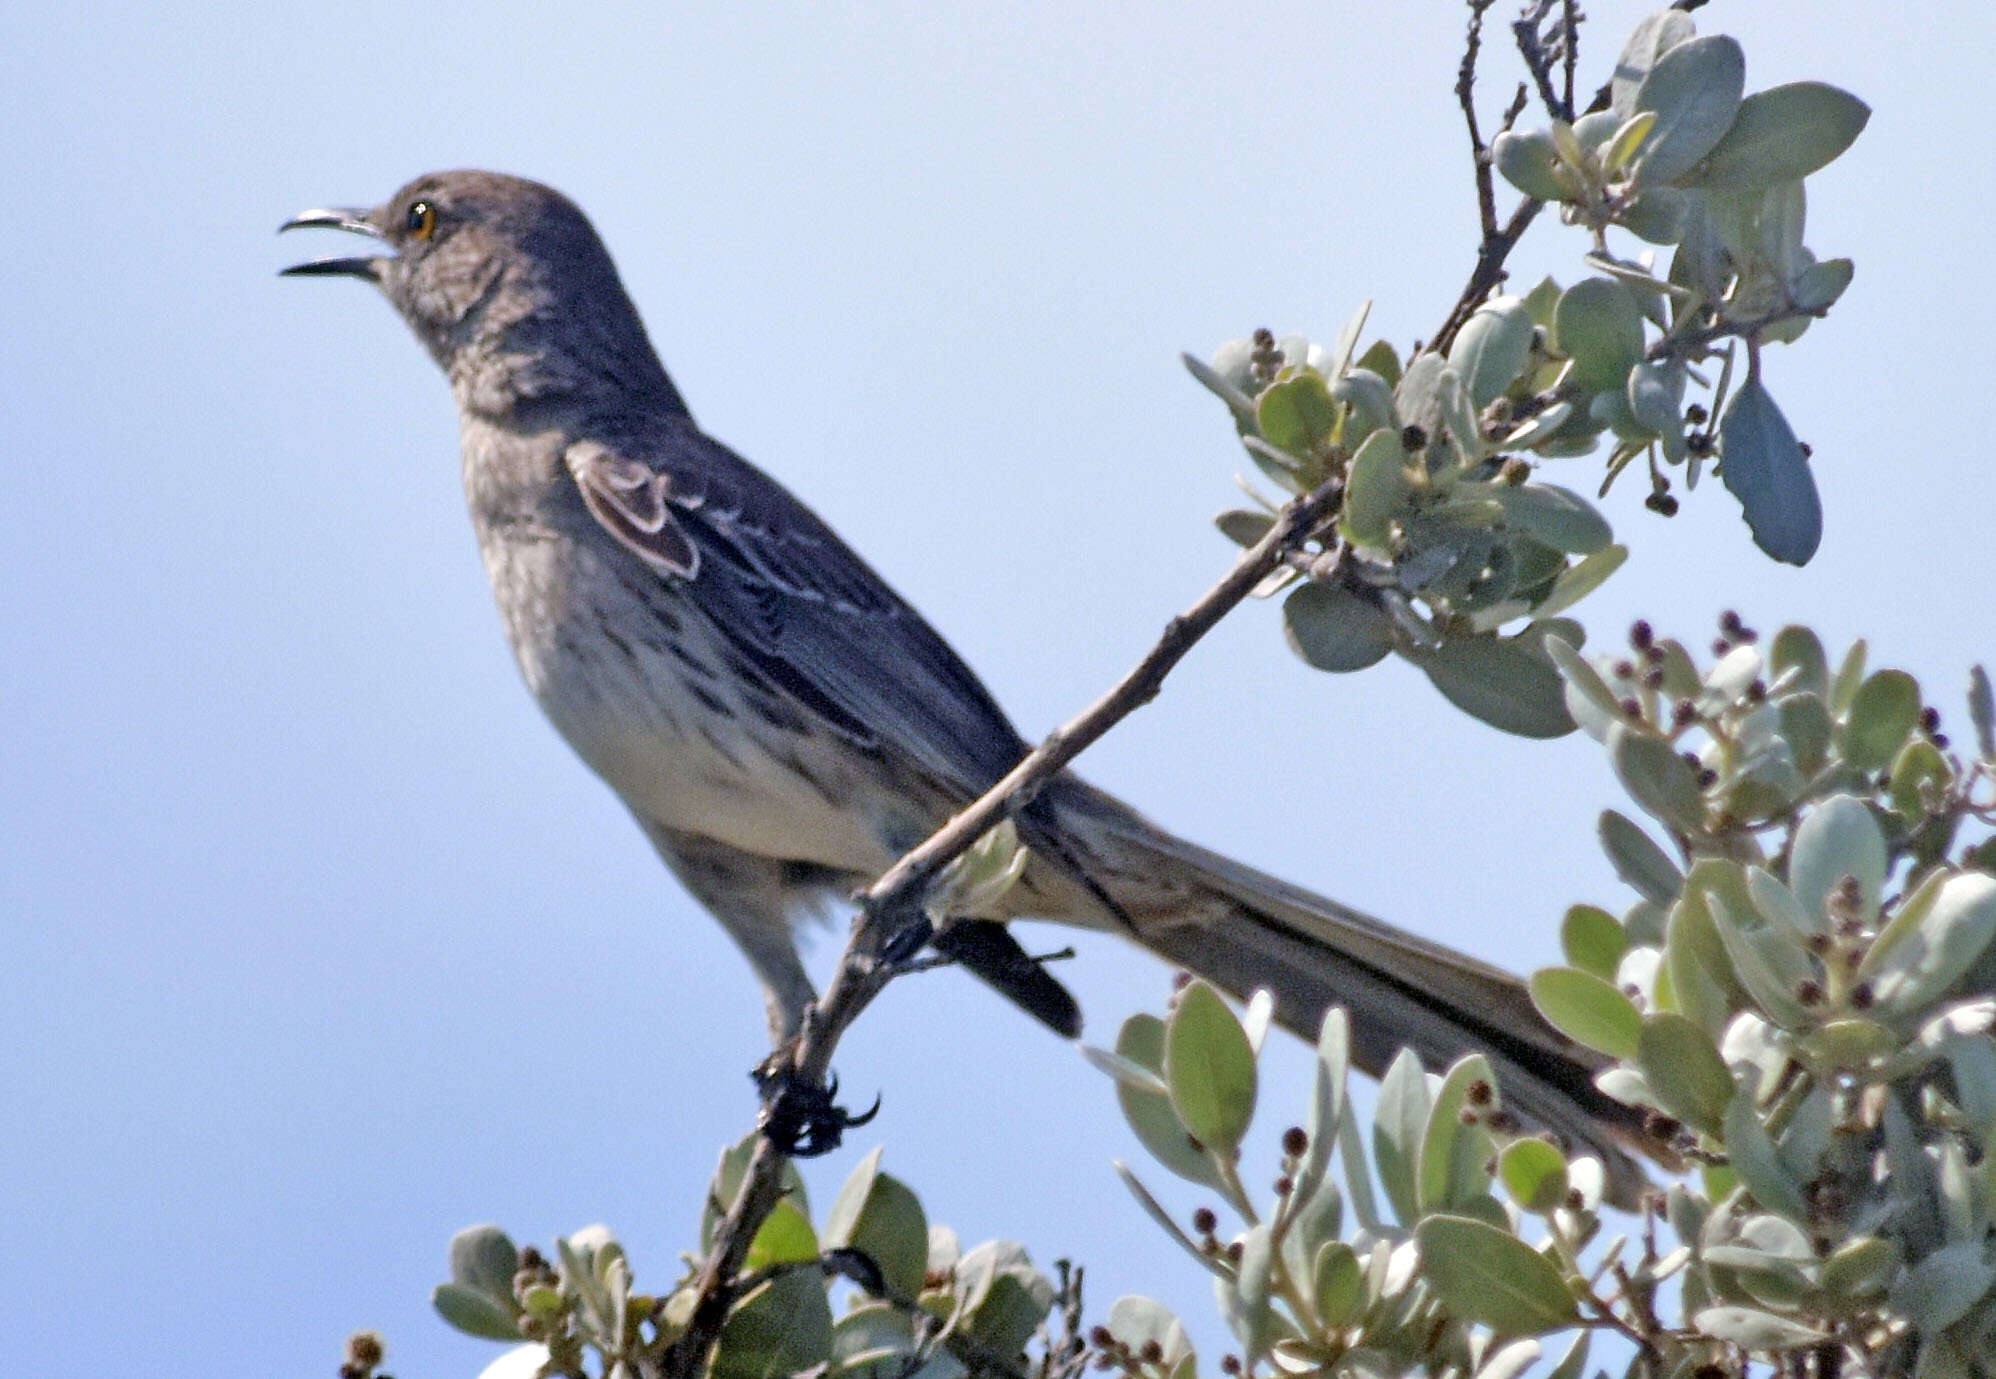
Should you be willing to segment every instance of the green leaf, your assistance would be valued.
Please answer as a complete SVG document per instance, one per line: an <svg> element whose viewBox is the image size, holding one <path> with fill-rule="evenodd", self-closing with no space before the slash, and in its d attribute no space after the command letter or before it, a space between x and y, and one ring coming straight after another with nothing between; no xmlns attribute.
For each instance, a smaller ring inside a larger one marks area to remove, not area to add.
<svg viewBox="0 0 1996 1379"><path fill-rule="evenodd" d="M794 1201L786 1198L779 1200L753 1237L745 1263L746 1268L753 1271L781 1264L806 1262L820 1257L819 1244L809 1219Z"/></svg>
<svg viewBox="0 0 1996 1379"><path fill-rule="evenodd" d="M1901 670L1882 670L1865 679L1852 698L1839 735L1839 748L1846 762L1864 772L1880 771L1894 759L1905 741L1918 724L1922 703L1916 680Z"/></svg>
<svg viewBox="0 0 1996 1379"><path fill-rule="evenodd" d="M508 1235L496 1225L482 1224L459 1230L449 1243L449 1273L453 1283L482 1293L501 1302L510 1311L514 1306L514 1278L518 1268L518 1251Z"/></svg>
<svg viewBox="0 0 1996 1379"><path fill-rule="evenodd" d="M1310 1203L1327 1173L1339 1126L1345 1110L1349 1061L1350 1034L1348 1013L1340 1006L1331 1006L1323 1015L1316 1047L1312 1098L1306 1129L1308 1148L1296 1175L1296 1199Z"/></svg>
<svg viewBox="0 0 1996 1379"><path fill-rule="evenodd" d="M1776 682L1786 681L1784 692L1804 691L1825 699L1829 691L1829 675L1826 655L1820 640L1810 628L1796 623L1781 628L1772 639L1768 660L1769 672Z"/></svg>
<svg viewBox="0 0 1996 1379"><path fill-rule="evenodd" d="M1215 527L1230 540L1243 547L1249 547L1260 541L1274 525L1276 518L1267 512L1253 510L1233 509L1218 513L1214 520Z"/></svg>
<svg viewBox="0 0 1996 1379"><path fill-rule="evenodd" d="M1329 437L1336 423L1338 408L1323 378L1312 370L1300 370L1291 377L1270 385L1256 400L1257 425L1263 437L1281 450L1294 454L1302 454Z"/></svg>
<svg viewBox="0 0 1996 1379"><path fill-rule="evenodd" d="M1313 1275L1314 1302L1319 1319L1325 1327L1336 1330L1356 1320L1365 1298L1363 1271L1351 1246L1340 1240L1331 1240L1321 1246L1315 1257Z"/></svg>
<svg viewBox="0 0 1996 1379"><path fill-rule="evenodd" d="M1236 1275L1232 1282L1233 1301L1239 1312L1228 1319L1235 1324L1236 1333L1245 1344L1251 1364L1264 1352L1271 1338L1273 1319L1269 1303L1275 1256L1269 1225L1265 1222L1250 1227L1240 1238L1241 1254Z"/></svg>
<svg viewBox="0 0 1996 1379"><path fill-rule="evenodd" d="M1565 1157L1556 1147L1542 1139L1524 1138L1509 1143L1499 1156L1498 1174L1510 1196L1525 1210L1540 1214L1548 1214L1565 1203L1568 1195L1568 1169Z"/></svg>
<svg viewBox="0 0 1996 1379"><path fill-rule="evenodd" d="M1253 1116L1257 1088L1256 1060L1244 1028L1218 992L1207 983L1195 980L1182 990L1165 1026L1163 1072L1171 1093L1171 1103L1188 1132L1208 1150L1224 1157L1234 1154Z"/></svg>
<svg viewBox="0 0 1996 1379"><path fill-rule="evenodd" d="M1378 549L1390 547L1393 521L1404 513L1413 490L1406 471L1406 454L1399 435L1382 429L1367 437L1354 455L1349 468L1345 501L1340 523L1346 536L1357 545Z"/></svg>
<svg viewBox="0 0 1996 1379"><path fill-rule="evenodd" d="M1826 1333L1755 1308L1737 1305L1724 1305L1701 1309L1692 1318L1693 1327L1700 1332L1751 1351L1784 1352L1828 1339Z"/></svg>
<svg viewBox="0 0 1996 1379"><path fill-rule="evenodd" d="M1739 1087L1726 1111L1723 1122L1723 1140L1734 1173L1760 1206L1799 1223L1807 1223L1811 1217L1801 1184L1785 1169L1758 1112L1752 1087Z"/></svg>
<svg viewBox="0 0 1996 1379"><path fill-rule="evenodd" d="M1353 367L1369 371L1383 379L1389 388L1396 387L1402 375L1402 366L1398 354L1388 342L1382 339L1374 341L1357 359Z"/></svg>
<svg viewBox="0 0 1996 1379"><path fill-rule="evenodd" d="M1710 1036L1689 1018L1672 1012L1655 1012L1643 1018L1636 1061L1663 1108L1688 1125L1704 1133L1720 1134L1725 1113L1735 1093L1734 1081Z"/></svg>
<svg viewBox="0 0 1996 1379"><path fill-rule="evenodd" d="M743 1180L759 1139L759 1133L753 1131L723 1150L707 1192L703 1209L700 1238L703 1251L711 1248L715 1229L723 1216L739 1196ZM808 1195L794 1160L786 1160L781 1171L782 1195L792 1200L809 1216Z"/></svg>
<svg viewBox="0 0 1996 1379"><path fill-rule="evenodd" d="M1795 305L1799 308L1810 311L1825 311L1841 298L1854 278L1854 263L1848 258L1834 258L1806 265L1792 279L1790 289Z"/></svg>
<svg viewBox="0 0 1996 1379"><path fill-rule="evenodd" d="M1632 115L1617 127L1613 135L1601 149L1603 171L1612 178L1623 169L1643 146L1656 124L1655 112L1643 111Z"/></svg>
<svg viewBox="0 0 1996 1379"><path fill-rule="evenodd" d="M1406 653L1426 674L1439 691L1463 712L1501 730L1530 738L1554 738L1573 730L1574 722L1564 703L1564 683L1537 640L1547 629L1545 624L1536 624L1511 639L1484 635L1454 636L1431 650Z"/></svg>
<svg viewBox="0 0 1996 1379"><path fill-rule="evenodd" d="M1630 370L1642 359L1644 348L1643 317L1635 297L1621 284L1605 277L1588 277L1563 292L1555 312L1553 334L1557 350L1574 361L1572 382L1586 391L1620 396Z"/></svg>
<svg viewBox="0 0 1996 1379"><path fill-rule="evenodd" d="M1548 484L1532 483L1517 485L1501 484L1479 485L1475 491L1494 500L1503 508L1505 526L1525 533L1555 550L1585 556L1605 550L1613 537L1608 521L1585 499L1567 489Z"/></svg>
<svg viewBox="0 0 1996 1379"><path fill-rule="evenodd" d="M1624 120L1636 111L1636 96L1646 76L1663 54L1692 38L1695 33L1694 23L1686 12L1674 9L1665 9L1648 16L1638 23L1617 60L1611 84L1611 111Z"/></svg>
<svg viewBox="0 0 1996 1379"><path fill-rule="evenodd" d="M918 1348L911 1318L889 1303L877 1300L860 1303L834 1323L830 1354L842 1379L894 1379ZM939 1373L930 1379L943 1379Z"/></svg>
<svg viewBox="0 0 1996 1379"><path fill-rule="evenodd" d="M1902 1257L1896 1241L1874 1236L1860 1236L1843 1244L1822 1263L1820 1277L1821 1286L1833 1296L1848 1299L1868 1299L1882 1293L1890 1279L1898 1272Z"/></svg>
<svg viewBox="0 0 1996 1379"><path fill-rule="evenodd" d="M1300 584L1283 603L1284 638L1294 652L1314 668L1332 672L1353 672L1367 668L1385 657L1392 647L1390 618L1376 605L1341 585L1330 585L1313 581Z"/></svg>
<svg viewBox="0 0 1996 1379"><path fill-rule="evenodd" d="M1194 378L1228 406L1239 424L1253 423L1256 409L1249 393L1253 385L1248 363L1252 350L1251 343L1244 340L1231 343L1218 351L1212 365L1189 353L1181 353L1181 361Z"/></svg>
<svg viewBox="0 0 1996 1379"><path fill-rule="evenodd" d="M958 1268L959 1294L966 1327L973 1337L997 1354L1009 1358L1017 1356L1044 1319L1054 1300L1053 1284L1034 1269L1021 1246L1011 1241L988 1241L965 1254Z"/></svg>
<svg viewBox="0 0 1996 1379"><path fill-rule="evenodd" d="M1163 1373L1168 1374L1193 1351L1187 1332L1175 1314L1163 1304L1145 1297L1127 1295L1117 1299L1110 1309L1105 1324L1113 1337L1133 1352L1141 1353L1147 1344L1156 1343L1160 1353L1158 1364Z"/></svg>
<svg viewBox="0 0 1996 1379"><path fill-rule="evenodd" d="M1855 877L1859 885L1858 916L1868 922L1875 916L1887 870L1886 844L1870 808L1854 797L1842 794L1830 797L1814 808L1797 828L1791 847L1789 871L1790 887L1809 927L1819 932L1829 932L1827 902L1846 876Z"/></svg>
<svg viewBox="0 0 1996 1379"><path fill-rule="evenodd" d="M1726 487L1741 503L1756 545L1775 559L1798 566L1807 563L1819 545L1822 532L1821 505L1809 463L1785 418L1758 379L1749 377L1728 403L1721 425L1722 478Z"/></svg>
<svg viewBox="0 0 1996 1379"><path fill-rule="evenodd" d="M1118 1079L1117 1098L1127 1121L1145 1148L1160 1164L1179 1176L1204 1186L1217 1187L1221 1179L1209 1156L1191 1146L1188 1133L1168 1095L1146 1091ZM1154 1016L1140 1013L1123 1022L1115 1050L1116 1054L1163 1077L1165 1024Z"/></svg>
<svg viewBox="0 0 1996 1379"><path fill-rule="evenodd" d="M1996 1264L1987 1260L1981 1239L1961 1241L1938 1248L1916 1263L1894 1283L1889 1293L1893 1307L1911 1320L1922 1334L1935 1334L1959 1321L1996 1283Z"/></svg>
<svg viewBox="0 0 1996 1379"><path fill-rule="evenodd" d="M1621 545L1610 545L1573 564L1556 579L1549 594L1534 610L1535 619L1545 619L1564 612L1596 589L1618 570L1628 557L1628 548Z"/></svg>
<svg viewBox="0 0 1996 1379"><path fill-rule="evenodd" d="M1499 1110L1496 1080L1486 1056L1470 1053L1451 1066L1435 1094L1421 1142L1417 1186L1422 1211L1461 1210L1474 1198L1488 1193L1489 1182L1486 1166L1496 1148L1491 1133L1480 1124L1467 1123L1464 1114L1478 1109ZM1483 1098L1480 1103L1474 1098L1480 1086Z"/></svg>
<svg viewBox="0 0 1996 1379"><path fill-rule="evenodd" d="M1969 709L1971 720L1976 731L1981 757L1985 760L1996 760L1996 692L1992 691L1991 679L1982 665L1978 664L1970 669Z"/></svg>
<svg viewBox="0 0 1996 1379"><path fill-rule="evenodd" d="M1485 1325L1504 1336L1539 1335L1571 1324L1578 1319L1578 1308L1569 1285L1556 1265L1512 1234L1477 1220L1440 1214L1421 1221L1416 1230L1424 1276L1452 1314Z"/></svg>
<svg viewBox="0 0 1996 1379"><path fill-rule="evenodd" d="M1560 156L1551 133L1547 130L1505 131L1494 139L1491 146L1492 163L1503 177L1524 194L1548 202L1558 201L1578 191L1569 174L1562 178Z"/></svg>
<svg viewBox="0 0 1996 1379"><path fill-rule="evenodd" d="M876 1148L855 1167L826 1217L824 1233L826 1248L850 1248L864 1255L876 1265L890 1290L910 1298L920 1293L927 1266L929 1232L925 1213L915 1192L898 1180L878 1170L882 1149Z"/></svg>
<svg viewBox="0 0 1996 1379"><path fill-rule="evenodd" d="M1642 1017L1628 997L1609 981L1576 967L1540 969L1528 980L1533 1003L1550 1024L1580 1044L1619 1059L1632 1059L1637 1055L1643 1023Z"/></svg>
<svg viewBox="0 0 1996 1379"><path fill-rule="evenodd" d="M1738 42L1729 36L1696 37L1675 46L1658 58L1634 94L1633 111L1656 111L1655 121L1636 172L1644 184L1673 182L1713 151L1733 124L1740 109L1744 82L1744 54Z"/></svg>
<svg viewBox="0 0 1996 1379"><path fill-rule="evenodd" d="M1779 1026L1795 1031L1810 1024L1810 1015L1797 993L1804 982L1819 981L1821 975L1808 952L1801 932L1779 912L1769 915L1756 906L1745 870L1732 861L1708 858L1696 864L1687 884L1703 892L1717 931L1724 944L1734 972L1762 1013Z"/></svg>
<svg viewBox="0 0 1996 1379"><path fill-rule="evenodd" d="M1401 1224L1411 1224L1419 1217L1417 1168L1420 1150L1431 1105L1424 1072L1416 1054L1403 1047L1381 1077L1373 1124L1373 1145L1378 1177Z"/></svg>
<svg viewBox="0 0 1996 1379"><path fill-rule="evenodd" d="M458 1283L442 1283L433 1288L432 1299L434 1308L446 1323L463 1333L483 1339L506 1341L521 1340L515 1308L504 1305L481 1289Z"/></svg>
<svg viewBox="0 0 1996 1379"><path fill-rule="evenodd" d="M1893 934L1893 944L1878 965L1873 983L1879 1012L1889 1017L1918 1015L1947 992L1996 939L1996 878L1980 872L1963 872L1941 882L1916 930L1903 937Z"/></svg>
<svg viewBox="0 0 1996 1379"><path fill-rule="evenodd" d="M1692 767L1668 742L1641 729L1618 723L1610 732L1608 744L1614 772L1630 795L1644 810L1679 832L1696 836L1704 831L1705 803Z"/></svg>
<svg viewBox="0 0 1996 1379"><path fill-rule="evenodd" d="M830 1356L833 1338L833 1321L824 1281L813 1269L782 1273L751 1290L733 1308L723 1325L709 1371L713 1379L779 1379L822 1363Z"/></svg>
<svg viewBox="0 0 1996 1379"><path fill-rule="evenodd" d="M1666 928L1663 969L1668 978L1671 999L1667 1004L1715 1036L1724 1030L1733 1013L1749 1003L1703 892L1688 888L1671 909Z"/></svg>
<svg viewBox="0 0 1996 1379"><path fill-rule="evenodd" d="M1508 389L1524 369L1530 357L1535 326L1521 298L1500 295L1481 304L1459 331L1448 353L1448 363L1461 376L1472 406L1479 411Z"/></svg>
<svg viewBox="0 0 1996 1379"><path fill-rule="evenodd" d="M1674 862L1642 829L1625 816L1613 810L1604 810L1599 819L1598 832L1603 848L1618 877L1646 899L1661 907L1671 906L1682 889L1683 875Z"/></svg>
<svg viewBox="0 0 1996 1379"><path fill-rule="evenodd" d="M1868 122L1870 107L1850 93L1824 83L1808 81L1778 86L1752 95L1741 103L1728 131L1685 182L1709 190L1759 189L1808 176L1839 156L1853 143Z"/></svg>
<svg viewBox="0 0 1996 1379"><path fill-rule="evenodd" d="M1331 396L1351 412L1342 432L1342 439L1347 448L1377 430L1385 429L1398 433L1399 427L1391 386L1383 376L1368 369L1354 366L1330 382Z"/></svg>
<svg viewBox="0 0 1996 1379"><path fill-rule="evenodd" d="M1606 980L1613 980L1623 955L1628 950L1629 938L1620 921L1603 909L1592 905L1575 904L1566 911L1561 928L1562 951L1571 965Z"/></svg>

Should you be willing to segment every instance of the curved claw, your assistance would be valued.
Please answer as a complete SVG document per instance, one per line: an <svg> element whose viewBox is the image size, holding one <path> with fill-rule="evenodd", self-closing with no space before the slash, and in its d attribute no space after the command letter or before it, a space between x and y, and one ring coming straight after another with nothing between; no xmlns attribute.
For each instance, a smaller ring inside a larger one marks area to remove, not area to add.
<svg viewBox="0 0 1996 1379"><path fill-rule="evenodd" d="M834 1104L838 1086L836 1076L828 1077L825 1086L812 1086L798 1081L789 1073L779 1072L757 1077L767 1095L760 1127L787 1156L800 1158L823 1155L839 1147L845 1130L871 1122L881 1107L879 1096L867 1111L857 1116Z"/></svg>

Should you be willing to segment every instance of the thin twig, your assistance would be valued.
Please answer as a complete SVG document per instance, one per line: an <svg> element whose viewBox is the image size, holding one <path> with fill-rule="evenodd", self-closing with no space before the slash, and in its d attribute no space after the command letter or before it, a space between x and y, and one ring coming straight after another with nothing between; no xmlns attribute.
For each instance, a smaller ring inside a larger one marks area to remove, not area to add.
<svg viewBox="0 0 1996 1379"><path fill-rule="evenodd" d="M1480 133L1474 100L1474 87L1484 16L1495 0L1469 0L1469 17L1464 55L1458 71L1455 93L1464 116L1471 143L1481 230L1486 242L1498 232L1489 150Z"/></svg>
<svg viewBox="0 0 1996 1379"><path fill-rule="evenodd" d="M1579 26L1583 17L1579 9L1577 0L1563 0L1562 43L1564 108L1571 113L1575 108L1575 85L1578 49Z"/></svg>
<svg viewBox="0 0 1996 1379"><path fill-rule="evenodd" d="M1556 0L1536 0L1511 27L1515 42L1548 115L1553 118L1571 122L1573 115L1570 101L1563 101L1553 83L1553 58L1547 55L1541 26Z"/></svg>
<svg viewBox="0 0 1996 1379"><path fill-rule="evenodd" d="M1445 355L1456 335L1487 296L1505 277L1504 265L1510 253L1545 203L1535 198L1525 196L1517 205L1508 221L1494 235L1486 236L1478 250L1476 265L1464 289L1443 325L1426 348Z"/></svg>
<svg viewBox="0 0 1996 1379"><path fill-rule="evenodd" d="M806 1010L798 1037L772 1057L771 1065L802 1086L823 1086L840 1036L895 974L880 958L882 944L894 927L886 921L910 907L943 870L996 824L1029 801L1038 789L1117 723L1157 695L1164 679L1195 644L1281 564L1291 549L1317 531L1342 499L1342 479L1334 479L1288 504L1266 534L1242 553L1231 570L1190 608L1167 624L1157 643L1119 683L1049 737L980 798L898 862L858 898L859 909L848 944L823 995ZM696 1283L696 1303L687 1327L665 1358L663 1373L683 1379L699 1374L739 1291L738 1276L754 1236L779 1199L785 1152L763 1126L736 1198L719 1223Z"/></svg>

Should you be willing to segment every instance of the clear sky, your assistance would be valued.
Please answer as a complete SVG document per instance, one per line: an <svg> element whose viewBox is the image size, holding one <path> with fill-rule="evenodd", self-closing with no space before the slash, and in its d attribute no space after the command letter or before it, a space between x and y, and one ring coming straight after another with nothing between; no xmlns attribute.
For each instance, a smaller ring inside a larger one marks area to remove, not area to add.
<svg viewBox="0 0 1996 1379"><path fill-rule="evenodd" d="M490 1218L533 1240L606 1219L654 1286L675 1274L715 1152L749 1125L762 1015L747 970L519 690L461 508L453 414L439 375L381 301L355 282L278 281L276 268L326 247L270 232L303 206L374 202L419 171L478 164L550 180L592 212L698 418L807 497L947 632L1033 737L1093 698L1230 559L1208 522L1243 465L1225 416L1175 362L1263 324L1331 338L1360 298L1399 345L1434 330L1470 266L1474 216L1451 83L1462 13L1453 3L1232 5L60 5L32 0L0 9L0 144L10 249L0 261L0 437L15 490L0 510L0 1095L0 1247L12 1370L327 1375L354 1325L383 1327L403 1378L473 1373L494 1349L447 1332L426 1304L452 1229ZM1628 484L1606 504L1635 558L1583 611L1599 641L1640 613L1700 641L1727 604L1764 629L1800 617L1921 675L1956 722L1967 663L1992 656L1989 432L1990 7L1721 4L1698 18L1743 37L1752 87L1821 76L1874 103L1870 131L1814 188L1811 245L1857 259L1857 281L1830 321L1770 358L1772 388L1815 453L1828 533L1809 570L1771 565L1715 485L1665 524ZM1159 699L1088 757L1085 772L1188 835L1512 967L1544 964L1568 901L1623 899L1590 841L1595 812L1620 796L1593 743L1506 740L1458 716L1401 664L1338 680L1303 670L1258 605L1203 644ZM821 1205L872 1143L968 1241L1003 1232L1088 1264L1097 1313L1122 1291L1155 1292L1215 1341L1209 1289L1128 1202L1107 1160L1138 1155L1099 1073L954 972L898 986L838 1058L847 1089L886 1100L879 1123L809 1174ZM1100 1039L1165 994L1165 970L1106 940L1066 968ZM1640 6L1599 3L1582 72L1598 80ZM1545 223L1519 263L1576 274L1579 240ZM1264 1131L1301 1111L1298 1050L1284 1041Z"/></svg>

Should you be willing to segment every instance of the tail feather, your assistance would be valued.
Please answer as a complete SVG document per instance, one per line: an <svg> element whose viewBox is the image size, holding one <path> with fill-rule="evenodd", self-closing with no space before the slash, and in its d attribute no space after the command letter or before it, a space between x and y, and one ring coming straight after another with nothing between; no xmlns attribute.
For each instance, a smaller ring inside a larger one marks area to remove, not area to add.
<svg viewBox="0 0 1996 1379"><path fill-rule="evenodd" d="M1670 1149L1645 1131L1643 1112L1608 1097L1594 1085L1594 1076L1609 1060L1568 1040L1542 1019L1519 978L1163 832L1117 801L1078 782L1060 793L1061 828L1097 864L1093 878L1113 896L1132 937L1152 952L1241 996L1266 988L1274 996L1278 1021L1306 1038L1314 1038L1325 1011L1336 1004L1350 1012L1354 1063L1377 1077L1402 1046L1412 1048L1429 1068L1439 1068L1470 1052L1482 1052L1493 1062L1507 1106L1522 1117L1600 1155L1608 1172L1611 1199L1628 1206L1646 1183L1626 1147L1670 1163Z"/></svg>

